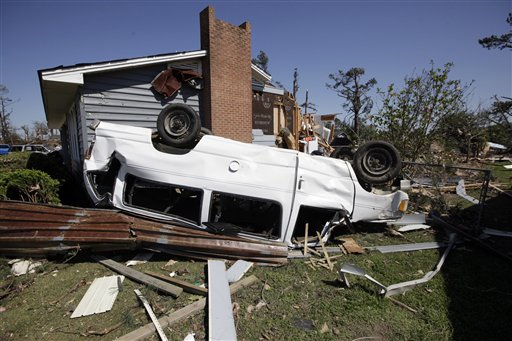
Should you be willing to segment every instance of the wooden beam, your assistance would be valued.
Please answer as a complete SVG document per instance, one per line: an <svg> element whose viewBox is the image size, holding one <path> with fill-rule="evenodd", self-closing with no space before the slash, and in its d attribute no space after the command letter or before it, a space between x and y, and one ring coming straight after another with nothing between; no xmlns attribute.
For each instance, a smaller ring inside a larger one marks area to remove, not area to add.
<svg viewBox="0 0 512 341"><path fill-rule="evenodd" d="M185 281L160 274L155 272L149 271L145 271L144 273L148 275L177 286L180 287L186 292L198 295L206 296L208 292L208 289L195 285Z"/></svg>
<svg viewBox="0 0 512 341"><path fill-rule="evenodd" d="M333 270L333 265L330 259L324 244L321 237L320 233L317 230L317 233L319 240L320 243L326 260L327 260L328 266L331 271Z"/></svg>
<svg viewBox="0 0 512 341"><path fill-rule="evenodd" d="M107 258L99 255L91 255L92 258L107 267L137 282L145 284L157 290L170 295L174 297L178 297L183 291L183 289L174 285L170 284L158 279L152 277Z"/></svg>
<svg viewBox="0 0 512 341"><path fill-rule="evenodd" d="M206 307L206 298L203 298L168 315L163 317L158 320L163 329L183 320L200 312ZM155 328L153 323L149 323L144 326L125 335L115 340L118 341L132 341L145 340L155 333ZM230 285L230 290L231 294L235 293L243 288L251 285L258 281L257 277L253 275L250 276Z"/></svg>

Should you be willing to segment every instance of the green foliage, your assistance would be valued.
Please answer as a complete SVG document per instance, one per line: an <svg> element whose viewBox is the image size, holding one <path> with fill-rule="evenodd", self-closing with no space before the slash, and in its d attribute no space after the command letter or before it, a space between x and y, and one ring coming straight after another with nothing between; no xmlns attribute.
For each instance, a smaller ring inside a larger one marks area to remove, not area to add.
<svg viewBox="0 0 512 341"><path fill-rule="evenodd" d="M378 115L371 116L370 121L375 124L382 136L396 146L404 159L415 160L428 153L430 144L438 135L438 127L443 118L463 111L465 106L465 95L469 90L471 85L462 85L460 80L453 80L448 77L454 64L450 63L445 64L443 68L435 68L432 61L430 70L423 70L419 76L406 76L403 89L397 89L393 83L385 91L379 90L383 98L383 106Z"/></svg>
<svg viewBox="0 0 512 341"><path fill-rule="evenodd" d="M58 195L59 181L53 179L47 174L41 171L37 170L20 169L15 171L0 173L0 198L4 200L9 199L14 200L18 200L37 203L49 203L58 204L60 201Z"/></svg>
<svg viewBox="0 0 512 341"><path fill-rule="evenodd" d="M329 78L332 82L331 84L327 83L326 87L332 90L345 100L343 107L346 111L354 117L353 131L358 135L360 121L364 116L370 113L373 106L373 101L368 95L369 91L374 87L377 81L373 78L365 82L361 81L365 73L364 68L356 67L350 69L346 72L339 70L337 74L330 74Z"/></svg>
<svg viewBox="0 0 512 341"><path fill-rule="evenodd" d="M479 44L481 44L484 48L491 49L497 48L501 50L506 49L512 49L512 30L510 30L509 33L503 34L499 36L495 35L479 39ZM512 12L509 13L506 21L512 29Z"/></svg>
<svg viewBox="0 0 512 341"><path fill-rule="evenodd" d="M268 67L269 59L267 55L264 51L260 50L259 55L258 53L257 57L252 59L252 63L254 64L267 73L268 73Z"/></svg>
<svg viewBox="0 0 512 341"><path fill-rule="evenodd" d="M2 173L18 169L25 168L28 159L31 153L19 152L12 152L5 155L0 155L0 172Z"/></svg>

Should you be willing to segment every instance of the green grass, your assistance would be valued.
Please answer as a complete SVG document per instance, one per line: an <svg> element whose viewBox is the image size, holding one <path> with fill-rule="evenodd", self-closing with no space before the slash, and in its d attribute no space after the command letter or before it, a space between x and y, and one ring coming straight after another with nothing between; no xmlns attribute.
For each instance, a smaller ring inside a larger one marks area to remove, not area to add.
<svg viewBox="0 0 512 341"><path fill-rule="evenodd" d="M333 272L323 268L313 270L302 260L294 260L279 268L256 266L249 272L261 279L258 283L233 295L233 302L240 308L234 309L238 340L351 340L368 337L384 340L506 340L512 331L509 319L512 309L511 266L488 254L466 246L462 246L452 251L441 273L428 283L395 298L418 311L413 313L379 296L375 286L363 278L350 276L351 287L347 288L339 281L337 271L342 263L352 263L364 268L371 276L387 285L408 280L420 278L437 263L440 251L433 250L388 254L374 252L361 255L348 255L338 259ZM92 330L104 330L122 321L122 326L103 337L90 336L86 339L112 340L150 322L132 290L139 287L151 303L158 316L192 303L198 296L183 293L178 299L158 294L150 289L126 279L112 310L103 314L73 319L68 318L94 278L112 274L110 270L79 255L68 264L62 264L62 260L47 261L41 273L15 278L17 283L32 279L33 283L21 292L12 294L0 301L0 306L7 308L0 316L0 340L82 340L87 338L79 334ZM148 270L166 274L176 270L179 278L197 284L203 283L205 278L205 262L181 261L165 268L168 256L158 256L146 264L135 266L139 270ZM170 340L182 340L190 332L195 332L197 341L205 338L207 317L203 313L165 329ZM403 238L391 237L378 231L351 235L363 246L408 243ZM416 242L442 240L445 234L432 231L407 233L407 239ZM9 282L6 260L1 260L0 273L3 277L2 285ZM63 295L80 281L88 282L75 292ZM255 308L260 301L266 303L259 309ZM50 303L62 297L57 303Z"/></svg>

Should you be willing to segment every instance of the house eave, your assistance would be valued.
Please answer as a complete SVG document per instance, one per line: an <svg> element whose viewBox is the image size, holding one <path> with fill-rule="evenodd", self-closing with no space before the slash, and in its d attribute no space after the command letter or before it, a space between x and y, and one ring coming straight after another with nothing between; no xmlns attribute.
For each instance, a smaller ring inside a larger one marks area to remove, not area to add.
<svg viewBox="0 0 512 341"><path fill-rule="evenodd" d="M38 72L44 108L49 128L56 129L60 128L65 121L65 118L76 96L79 86L84 85L84 74L98 73L151 65L155 64L185 60L197 59L207 56L207 51L203 50L193 51L145 57L114 61L70 66L66 67L61 66L50 69L39 70Z"/></svg>

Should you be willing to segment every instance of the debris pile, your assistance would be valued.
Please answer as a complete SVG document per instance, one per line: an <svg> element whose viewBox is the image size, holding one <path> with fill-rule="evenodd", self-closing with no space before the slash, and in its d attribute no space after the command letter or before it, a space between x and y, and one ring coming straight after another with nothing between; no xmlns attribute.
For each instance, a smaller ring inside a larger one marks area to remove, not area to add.
<svg viewBox="0 0 512 341"><path fill-rule="evenodd" d="M0 253L8 256L25 255L44 255L60 253L73 250L106 251L116 251L128 249L144 248L195 259L219 258L224 259L241 259L274 265L286 264L288 249L284 243L246 239L238 237L216 234L203 230L187 228L134 217L112 210L84 209L69 207L4 201L0 201Z"/></svg>

